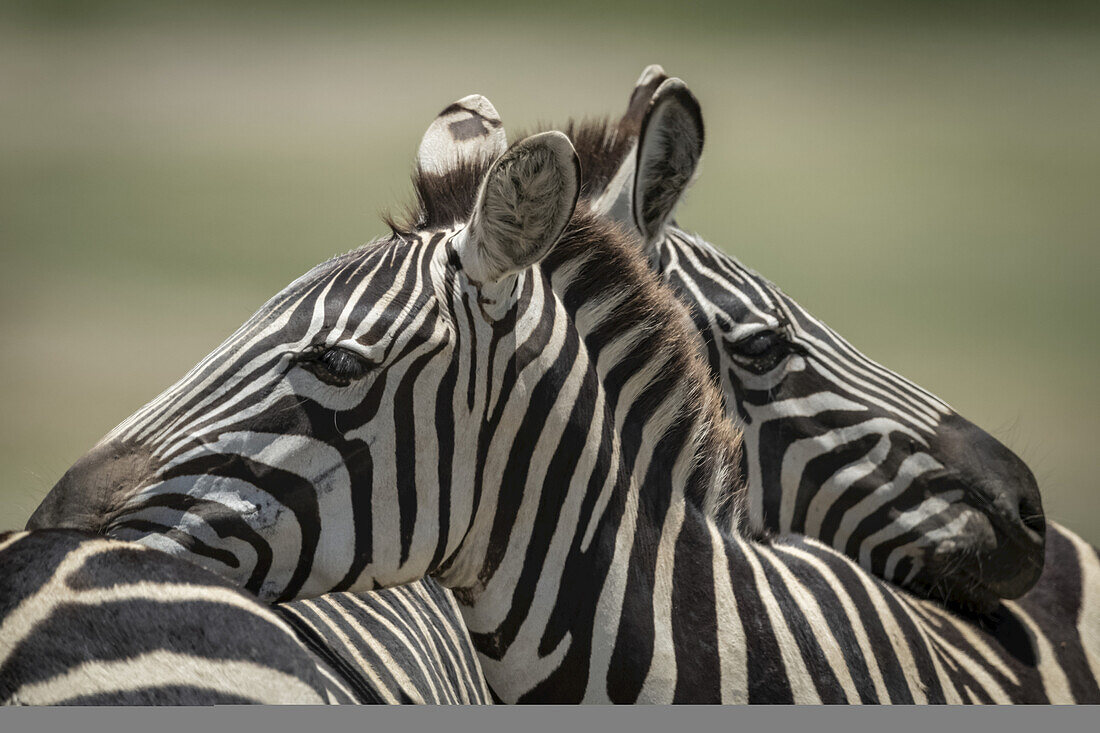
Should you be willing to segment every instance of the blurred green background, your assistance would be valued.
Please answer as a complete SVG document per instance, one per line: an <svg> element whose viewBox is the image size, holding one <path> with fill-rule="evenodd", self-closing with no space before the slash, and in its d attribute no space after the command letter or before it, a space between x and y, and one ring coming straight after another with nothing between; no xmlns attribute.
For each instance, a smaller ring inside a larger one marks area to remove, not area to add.
<svg viewBox="0 0 1100 733"><path fill-rule="evenodd" d="M0 386L0 529L20 527L54 480L104 433L184 373L278 289L317 262L385 232L377 213L406 201L408 170L420 136L439 108L475 91L491 98L511 130L574 116L619 114L642 67L657 62L689 84L703 104L708 134L701 177L679 219L772 279L865 352L931 390L1015 449L1038 475L1048 514L1100 545L1100 503L1096 501L1097 369L1100 304L1100 3L1059 5L1012 3L703 3L686 10L647 0L602 5L566 0L534 11L519 2L415 3L386 9L349 3L219 5L29 0L0 6Z"/></svg>

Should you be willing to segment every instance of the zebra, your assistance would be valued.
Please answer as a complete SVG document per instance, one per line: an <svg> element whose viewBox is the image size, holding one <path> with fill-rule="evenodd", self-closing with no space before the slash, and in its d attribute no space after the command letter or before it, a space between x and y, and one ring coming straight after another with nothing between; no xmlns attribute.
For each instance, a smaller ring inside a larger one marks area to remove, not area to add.
<svg viewBox="0 0 1100 733"><path fill-rule="evenodd" d="M770 537L748 522L740 440L676 297L661 284L622 229L595 215L580 194L578 159L566 135L546 131L501 149L485 134L479 144L433 151L433 166L421 165L415 181L418 202L407 222L394 221L392 235L322 264L288 286L188 375L121 425L67 472L32 516L28 526L74 525L193 557L271 600L397 585L430 575L455 592L492 690L502 701L729 702L1004 702L1043 699L1043 677L990 647L989 635L935 604L892 588L825 545L801 536ZM1038 665L1052 665L1048 649Z"/></svg>
<svg viewBox="0 0 1100 733"><path fill-rule="evenodd" d="M635 150L627 145L638 137L643 126L653 133L670 124L669 117L650 115L660 97L653 92L668 78L659 67L650 67L642 76L625 119L619 126L626 133L608 130L606 126L594 125L567 128L577 146L585 176L582 187L599 188L602 171L605 184L612 180L633 180L633 171L628 169ZM373 659L367 670L385 668L369 644L354 632L358 625L353 615L370 594L358 598L352 594L332 593L317 601L318 607L312 609L327 622L328 642L342 649L342 656L352 662ZM682 135L674 138L682 144L662 146L667 158L660 170L668 179L663 186L650 185L647 189L652 199L659 199L670 211L692 175L698 156L693 141L702 139L701 113L697 112L692 121L698 120L698 135ZM421 144L420 160L428 167L432 165L430 150L450 145L470 145L470 139L464 140L449 134L450 126L468 126L467 117L500 122L492 109L477 108L477 98L466 98L447 108L429 130ZM429 670L454 669L454 664L438 658ZM504 132L498 124L483 126L484 133L500 137ZM633 216L623 217L624 211L633 214L628 205L615 217L632 226L637 225ZM464 629L454 624L452 636L465 641ZM455 610L447 609L441 616L448 619L458 617ZM430 584L433 590L448 597L449 593L435 584ZM660 117L660 122L650 125L650 117ZM470 674L468 679L477 680L479 674ZM694 103L694 98L687 92L687 101ZM817 481L822 482L829 476L821 476ZM449 689L463 689L460 684ZM313 604L313 600L298 603ZM666 191L672 194L661 198ZM733 315L723 314L732 320ZM457 701L453 695L449 701Z"/></svg>
<svg viewBox="0 0 1100 733"><path fill-rule="evenodd" d="M776 531L805 533L830 544L878 576L904 583L915 576L915 566L903 577L874 538L892 539L895 559L905 536L921 538L920 528L889 530L908 514L900 511L890 524L884 512L876 524L872 513L843 540L841 518L827 519L834 505L841 516L892 483L892 472L852 469L875 459L869 453L832 462L800 458L801 472L788 471L787 451L813 444L817 457L842 453L845 444L877 437L876 447L889 443L897 466L914 459L913 445L891 441L891 431L919 424L912 416L926 397L944 413L932 431L925 429L916 450L932 457L933 480L958 483L969 494L991 475L1007 496L1021 496L1019 520L1042 541L1043 519L1031 472L999 443L904 378L872 362L765 279L696 235L689 235L672 221L674 210L696 172L703 141L702 115L698 102L683 83L655 65L644 70L632 92L626 113L616 124L592 124L579 135L601 160L587 166L603 175L589 186L598 208L636 233L648 260L685 304L703 340L703 353L725 395L728 409L745 424L745 454L752 520ZM1004 598L1020 597L1016 602L969 598L969 609L987 611L976 619L1007 647L1022 648L1021 655L1034 655L1034 643L1025 643L1021 627L1041 635L1058 656L1060 674L1073 688L1063 692L1063 700L1096 701L1100 662L1100 636L1077 633L1079 617L1096 617L1083 588L1100 580L1096 549L1062 526L1047 522L1045 569L1029 592L1027 577L1013 589L999 588ZM907 583L913 592L960 600L950 577L940 577L934 585ZM866 375L877 375L878 395L862 389ZM912 394L922 399L905 411L889 407L913 402ZM885 508L893 512L905 505L900 498ZM856 488L843 475L855 473ZM858 366L834 367L845 359ZM875 399L885 391L890 401ZM650 159L643 165L648 142Z"/></svg>
<svg viewBox="0 0 1100 733"><path fill-rule="evenodd" d="M273 610L214 574L191 563L136 544L117 542L77 530L41 530L0 534L0 703L29 705L92 704L191 705L262 703L320 704L359 701L355 689L309 651Z"/></svg>
<svg viewBox="0 0 1100 733"><path fill-rule="evenodd" d="M1038 488L1031 470L1013 452L927 391L869 359L771 283L709 243L673 224L674 208L695 176L705 133L700 105L685 84L656 65L645 68L618 123L587 134L615 141L603 146L613 160L600 162L605 179L593 182L596 209L636 231L649 261L686 304L703 343L704 354L725 395L730 413L741 421L745 437L744 472L749 482L748 515L755 526L812 536L857 560L866 570L918 593L985 609L1001 598L1018 598L1035 583L1043 567L1045 523Z"/></svg>
<svg viewBox="0 0 1100 733"><path fill-rule="evenodd" d="M655 94L657 87L668 78L660 67L651 67L644 72L633 95L628 113L619 127L626 132L610 135L606 126L568 127L569 131L577 145L588 180L581 185L595 188L592 179L599 179L602 170L606 180L633 180L633 170L629 170L635 149L625 145L638 137L643 126L653 135L670 124L668 116L651 115L652 109L661 107L655 103L664 96ZM669 160L654 162L661 164L660 170L667 180L658 182L666 185L650 185L646 187L651 199L658 200L665 208L663 219L667 220L673 207L692 176L698 156L702 135L701 114L693 97L687 91L685 100L695 105L695 114L691 117L680 113L679 120L698 121L698 135L682 134L673 138L681 145L667 145L660 148ZM354 596L336 593L323 597L330 628L335 629L338 625L355 628L355 619L342 619L348 608L355 608ZM353 633L332 634L332 641L343 649L345 657L355 659L372 654L369 647ZM445 126L438 121L425 137L422 146L421 160L425 159L424 149L439 145L456 144L455 140L443 132ZM463 121L455 115L467 111L461 103L470 100L461 100L439 117L449 126ZM629 206L621 207L618 218L629 225L641 228ZM1048 624L1051 629L1073 628L1072 624ZM490 134L501 135L500 127L489 126L485 128ZM483 109L478 112L484 119L493 119L492 112ZM830 477L826 476L809 476L819 485ZM997 628L1015 629L1014 624L1001 622ZM733 321L736 314L726 313L717 315ZM444 662L436 665L436 669L450 666ZM759 488L759 482L749 482L755 490ZM1074 648L1080 648L1080 639L1073 638L1077 643ZM664 85L661 92L666 93L670 85ZM660 119L650 126L651 117ZM941 451L939 458L949 460ZM619 196L620 205L627 198ZM1064 543L1058 546L1069 548L1070 544ZM436 585L437 592L447 593ZM696 313L703 309L696 304ZM775 392L766 393L774 399ZM679 102L680 95L671 97ZM727 379L724 384L727 388L730 383ZM682 127L690 130L690 124ZM1063 639L1060 647L1066 647ZM452 611L447 617L455 616ZM632 215L624 217L624 212Z"/></svg>
<svg viewBox="0 0 1100 733"><path fill-rule="evenodd" d="M354 593L331 593L315 598L276 604L271 609L295 630L313 653L326 660L347 679L355 681L372 692L372 702L391 704L489 704L493 702L471 639L462 619L461 611L451 592L429 578L421 581L373 591Z"/></svg>
<svg viewBox="0 0 1100 733"><path fill-rule="evenodd" d="M649 243L647 251L657 266L677 261L674 257L653 257L657 237L644 231L644 218L632 208L630 195L636 189L647 194L636 198L647 203L654 231L658 222L670 221L672 211L694 173L701 152L702 134L702 118L697 102L678 79L671 81L660 67L654 66L646 69L635 88L627 113L616 129L610 129L605 125L571 126L567 128L577 147L587 179L581 186L596 190L593 196L602 196L602 202L615 204L615 218L627 225L636 228L643 241ZM1065 573L1054 571L1042 576L1045 586L1022 598L1018 604L1009 604L979 620L1003 638L1003 643L1012 643L1012 636L1018 636L1020 625L1017 616L1030 610L1029 619L1033 628L1042 630L1053 649L1057 649L1068 680L1092 682L1094 675L1090 674L1087 660L1093 652L1077 634L1067 633L1076 627L1072 620L1078 609L1079 604L1065 604L1062 591L1080 587L1082 577L1086 575L1085 569L1077 567L1078 557L1087 563L1095 554L1078 538L1059 526L1052 524L1050 532L1062 535L1062 541L1054 541L1048 550L1058 567L1075 569L1068 583L1062 581L1062 588L1050 582L1054 577L1065 578ZM712 335L706 353L710 358L712 369L718 374L727 393L728 404L737 404L743 400L737 396L746 391L742 380L733 391L734 378L741 370L738 363L730 363L730 351L714 349L714 341L731 330L730 324L742 325L746 314L754 318L759 311L742 308L715 311L715 303L730 302L739 305L746 301L752 302L757 286L747 293L741 291L744 282L760 282L764 288L775 288L733 260L730 266L744 272L743 276L726 282L712 277L688 280L690 287L683 286L686 276L683 268L676 268L681 285L677 289L682 298L690 305L697 322L702 314ZM777 487L797 496L798 491L834 482L832 473L808 470L815 463L806 461L806 470L785 486L777 475L762 481L750 481L750 496L757 499L751 506L760 507L761 484L766 483L772 495L771 504L776 504ZM659 171L662 179L634 182L635 163L642 129L647 129L651 138L661 135L666 129L677 125L679 129L669 131L667 139L674 142L656 147L660 152L659 159L650 161L649 173ZM1001 482L1009 487L1003 494L1011 494L1014 473L1019 472L1024 504L1032 501L1038 507L1032 474L1013 455L1000 466ZM977 460L995 458L996 453L1006 453L1005 448L971 425L970 434L979 438L968 446L973 450L984 442L985 450L970 458L969 463L974 464ZM814 436L803 419L787 426L780 434L796 435L798 440L824 443L828 432ZM949 450L944 450L941 442L939 451L927 443L918 447L951 467L954 458ZM702 293L716 286L737 292L736 298L723 298L712 296L693 298L692 293ZM896 427L896 421L879 419L873 424L882 440L889 440L889 430ZM778 474L783 461L767 460L758 456L758 460L746 463L759 468L763 466ZM775 403L779 401L779 391L770 389L752 391L755 397ZM876 572L876 567L866 559L875 556L873 552L852 552L847 553L862 562L869 571ZM809 339L803 339L798 345L808 357L822 348ZM764 523L776 530L805 532L805 525L793 526L789 518L784 527L777 527L775 522ZM954 588L951 575L936 574L936 578L942 591ZM671 227L665 245L674 249L678 237L684 236L683 232ZM927 535L919 535L918 530L909 529L907 534L926 541L944 530L934 527ZM675 109L670 115L666 108L661 115L655 113L669 100L692 109ZM1031 519L1036 525L1040 549L1043 530L1041 508ZM879 480L876 486L868 488L869 493L894 477L867 472ZM614 180L620 185L612 188L617 194L610 197L600 188ZM858 527L849 539L865 540L869 532ZM983 599L980 605L971 596L970 605L993 609L990 598ZM1044 599L1056 590L1063 602L1052 605ZM883 404L870 404L865 397L863 409L883 411ZM1051 616L1050 608L1068 608L1068 613L1058 616ZM833 485L834 503L847 495ZM421 147L437 143L431 137L439 131L432 130ZM759 442L748 441L746 454L761 446ZM859 389L845 384L845 394L859 393ZM901 376L890 374L893 380L903 385L909 385ZM970 488L956 476L945 479L957 481L965 489ZM813 376L821 383L825 375L816 371ZM891 451L915 447L891 445ZM344 637L341 642L355 644L355 639ZM978 561L961 564L964 571ZM950 425L951 419L941 422L940 429ZM710 252L709 256L724 258L720 252ZM888 577L879 565L877 575ZM964 422L952 412L950 418ZM341 612L337 609L331 614L337 618ZM493 133L500 134L499 128L490 128ZM882 366L872 365L876 370L883 371ZM856 358L866 360L861 354L855 353ZM1038 564L1032 561L1030 568L1034 569ZM866 473L862 478L865 485L868 477ZM825 382L825 387L832 387L832 382ZM905 416L897 416L899 421L905 421ZM788 447L795 438L788 438ZM830 331L831 338L839 338ZM768 451L759 451L766 457ZM1022 585L1031 582L1025 578ZM774 517L773 512L764 518ZM887 508L896 509L891 503Z"/></svg>
<svg viewBox="0 0 1100 733"><path fill-rule="evenodd" d="M1094 651L1086 646L1080 636L1072 632L1075 627L1074 619L1079 607L1076 603L1066 603L1063 591L1081 587L1081 579L1089 573L1087 569L1077 567L1078 558L1087 563L1096 554L1083 541L1057 525L1051 525L1051 532L1062 535L1061 540L1053 542L1048 551L1060 569L1041 576L1046 583L1020 600L979 620L996 633L1003 643L1017 643L1021 626L1017 616L1028 613L1031 628L1041 630L1058 654L1067 679L1072 682L1085 680L1084 697L1079 692L1077 699L1089 699L1088 688L1094 677L1089 671L1087 660ZM626 170L627 176L620 175L634 160L635 149L626 144L637 136L650 111L657 106L636 91L632 96L631 108L619 127L628 133L610 134L606 126L594 125L568 128L578 145L578 152L585 151L588 155L581 154L582 167L588 171L604 171L606 180L625 179L632 180L633 170ZM692 176L693 170L679 171L673 164L675 160L688 161L692 167L698 162L698 153L692 149L692 140L701 141L701 114L696 112L694 117L700 121L698 136L682 135L672 138L687 146L687 150L676 150L675 144L663 148L669 160L661 171L674 181L670 193L663 200L663 220L669 220L672 209ZM645 71L636 89L650 94L649 100L660 98L652 92L659 86L652 81L664 82L668 78L658 66ZM707 318L713 329L715 322L725 317L730 324L744 314L725 311ZM693 282L691 289L679 288L680 294L705 291L709 281ZM622 219L623 210L629 215L624 223L637 227L642 235L640 222L635 221L631 207L626 205L618 218ZM830 475L802 476L803 484L808 477L817 486L825 482ZM706 311L703 304L688 298L696 314ZM651 197L663 192L651 183L648 187ZM729 364L716 370L720 373L735 374ZM1067 609L1066 613L1054 616L1049 609ZM813 344L804 341L801 347L811 352ZM697 107L697 101L687 92L687 100ZM770 391L763 394L774 400L777 393ZM1051 594L1061 599L1058 603L1050 603ZM717 300L712 296L704 303L709 306ZM723 287L735 289L734 283L722 283ZM942 451L938 457L946 461L951 460ZM1066 568L1074 570L1066 582ZM747 300L749 296L739 294L739 301ZM1050 581L1056 577L1062 580L1059 585ZM728 389L731 383L728 378L723 385ZM995 442L993 450L1004 450ZM736 400L736 396L727 394L727 399ZM757 490L760 482L750 483ZM774 481L769 483L773 488L780 482ZM656 123L652 129L658 129L661 123ZM1026 480L1031 480L1025 468ZM619 158L626 158L620 166ZM749 276L759 278L750 271ZM801 439L812 437L804 434ZM612 171L620 171L617 177ZM773 461L773 467L781 463ZM1075 699L1072 695L1064 699Z"/></svg>
<svg viewBox="0 0 1100 733"><path fill-rule="evenodd" d="M243 703L484 703L490 698L454 601L437 583L422 583L339 598L341 628L333 628L327 598L269 607L201 567L136 544L110 541L78 530L44 530L0 535L0 702L7 704L205 705ZM350 633L355 642L349 647L339 643ZM437 607L449 609L440 623ZM455 626L464 636L454 640Z"/></svg>

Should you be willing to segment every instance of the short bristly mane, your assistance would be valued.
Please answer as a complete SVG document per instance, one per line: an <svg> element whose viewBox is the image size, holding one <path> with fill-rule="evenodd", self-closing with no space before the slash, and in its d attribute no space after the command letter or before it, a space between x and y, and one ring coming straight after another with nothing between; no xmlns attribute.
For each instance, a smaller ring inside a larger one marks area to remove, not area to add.
<svg viewBox="0 0 1100 733"><path fill-rule="evenodd" d="M581 166L581 197L588 197L603 191L614 176L638 134L636 130L632 131L620 121L613 121L605 118L578 121L568 120L563 132L570 138L578 155Z"/></svg>
<svg viewBox="0 0 1100 733"><path fill-rule="evenodd" d="M492 164L491 159L463 160L443 174L428 172L418 165L412 173L413 200L400 215L383 214L383 219L397 236L409 235L418 230L432 230L450 227L459 222L467 221L472 214L480 183Z"/></svg>
<svg viewBox="0 0 1100 733"><path fill-rule="evenodd" d="M596 325L584 337L592 359L599 363L603 349L615 352L614 363L603 383L614 405L626 383L615 375L631 375L643 372L653 375L630 406L630 416L645 420L663 410L667 427L663 435L674 437L673 443L687 443L693 459L686 483L686 500L717 520L720 526L746 535L751 530L743 524L746 489L741 470L741 432L727 417L719 388L697 346L697 338L683 307L641 256L641 248L622 228L592 214L583 200L561 239L542 264L568 310L576 319L595 312ZM623 338L629 340L629 348L624 348Z"/></svg>
<svg viewBox="0 0 1100 733"><path fill-rule="evenodd" d="M441 229L470 218L476 198L479 184L493 162L487 159L461 161L443 174L426 171L418 165L412 173L413 201L399 216L384 214L383 219L396 235L410 234L417 229ZM578 155L581 170L580 195L582 199L604 189L615 173L633 141L629 133L619 124L605 118L579 121L569 120L563 131L570 139ZM556 128L544 126L534 132L540 132ZM523 139L529 135L522 133L514 139Z"/></svg>
<svg viewBox="0 0 1100 733"><path fill-rule="evenodd" d="M652 415L662 409L669 426L665 434L676 433L679 441L689 441L693 460L686 483L688 501L716 519L722 527L749 531L741 526L745 489L740 470L741 433L726 417L722 397L706 363L698 352L696 336L680 303L641 257L641 247L628 239L634 235L592 214L584 194L603 189L631 142L619 128L601 120L566 125L581 162L581 200L559 243L543 262L543 269L562 289L561 295L569 312L576 313L580 304L599 311L598 323L585 339L596 360L601 349L614 343L617 335L632 334L634 343L615 357L617 373L647 372L655 375L631 407L631 415ZM429 173L418 167L413 174L414 201L401 219L386 219L398 237L417 231L446 228L470 219L481 181L491 165L491 160L474 160L459 164L444 173ZM617 402L622 385L608 381L610 400Z"/></svg>

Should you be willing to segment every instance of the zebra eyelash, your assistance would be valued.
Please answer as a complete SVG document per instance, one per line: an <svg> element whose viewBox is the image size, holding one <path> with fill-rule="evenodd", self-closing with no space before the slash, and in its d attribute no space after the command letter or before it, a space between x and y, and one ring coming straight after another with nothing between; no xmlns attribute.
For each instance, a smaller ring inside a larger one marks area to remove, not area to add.
<svg viewBox="0 0 1100 733"><path fill-rule="evenodd" d="M755 333L734 342L724 341L723 345L725 350L732 360L747 370L757 374L763 374L772 370L784 359L789 355L790 351L787 347L789 343L784 338L781 332L770 330Z"/></svg>
<svg viewBox="0 0 1100 733"><path fill-rule="evenodd" d="M322 345L316 345L301 353L295 361L323 382L332 386L344 387L367 376L376 365L361 355L350 350L339 346L326 347Z"/></svg>
<svg viewBox="0 0 1100 733"><path fill-rule="evenodd" d="M756 374L763 374L772 370L790 356L804 351L792 338L789 321L781 319L772 327L762 329L736 339L722 338L723 349L732 360L743 368Z"/></svg>

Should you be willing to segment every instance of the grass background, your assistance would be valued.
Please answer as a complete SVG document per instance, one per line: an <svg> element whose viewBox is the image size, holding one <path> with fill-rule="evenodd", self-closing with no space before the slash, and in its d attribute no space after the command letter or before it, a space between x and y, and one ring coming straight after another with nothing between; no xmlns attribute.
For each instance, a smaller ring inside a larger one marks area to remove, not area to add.
<svg viewBox="0 0 1100 733"><path fill-rule="evenodd" d="M619 114L642 67L657 62L689 84L702 103L709 133L701 177L679 219L770 278L865 352L937 394L1018 452L1038 475L1048 515L1100 544L1094 439L1100 432L1097 378L1100 252L1100 23L1089 4L941 3L701 3L688 12L648 0L604 5L566 0L534 11L506 2L411 4L398 10L344 3L220 6L40 0L0 6L0 529L20 527L57 477L104 433L184 373L272 294L316 262L384 233L377 211L406 201L410 163L420 136L439 108L471 92L487 94L512 130L573 115Z"/></svg>

